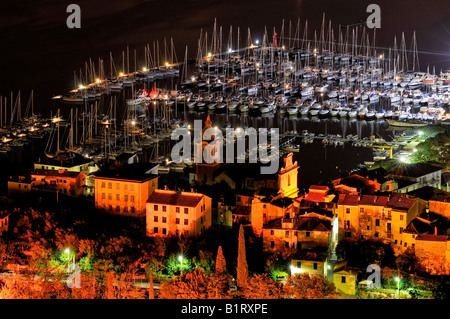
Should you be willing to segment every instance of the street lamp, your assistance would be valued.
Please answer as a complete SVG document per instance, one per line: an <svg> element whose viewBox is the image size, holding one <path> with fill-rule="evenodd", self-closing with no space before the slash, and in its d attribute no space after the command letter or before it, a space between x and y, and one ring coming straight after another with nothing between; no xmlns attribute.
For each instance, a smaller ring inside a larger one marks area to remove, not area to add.
<svg viewBox="0 0 450 319"><path fill-rule="evenodd" d="M182 276L183 259L183 257L181 254L178 258L178 259L180 262L181 267L180 268L180 272Z"/></svg>
<svg viewBox="0 0 450 319"><path fill-rule="evenodd" d="M70 266L70 251L68 247L66 250L65 248L65 253L69 254L68 255L68 270Z"/></svg>
<svg viewBox="0 0 450 319"><path fill-rule="evenodd" d="M397 288L398 295L398 299L400 297L399 292L399 288L400 278L398 277L393 278L395 279L396 282L397 280L397 286L398 290Z"/></svg>

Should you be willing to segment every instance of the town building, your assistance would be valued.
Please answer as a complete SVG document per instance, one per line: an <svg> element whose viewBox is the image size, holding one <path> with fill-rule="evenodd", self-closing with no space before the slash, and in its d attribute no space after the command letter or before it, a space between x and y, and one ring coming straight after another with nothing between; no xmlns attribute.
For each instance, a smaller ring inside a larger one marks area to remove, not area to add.
<svg viewBox="0 0 450 319"><path fill-rule="evenodd" d="M144 217L146 213L146 202L149 197L158 186L157 164L130 164L121 168L104 170L100 171L95 174L95 206L98 210L113 214L141 217Z"/></svg>
<svg viewBox="0 0 450 319"><path fill-rule="evenodd" d="M8 231L9 227L9 214L6 212L2 212L4 211L0 212L0 235L4 234L3 233Z"/></svg>
<svg viewBox="0 0 450 319"><path fill-rule="evenodd" d="M390 172L389 175L392 178L398 183L398 188L394 191L397 192L406 193L426 186L430 186L441 189L442 168L432 165L425 163L416 163L414 164L406 164Z"/></svg>
<svg viewBox="0 0 450 319"><path fill-rule="evenodd" d="M182 236L198 236L202 234L211 227L212 211L211 198L203 194L192 192L179 192L171 190L155 190L149 197L146 203L146 230L147 236L166 236L171 235Z"/></svg>
<svg viewBox="0 0 450 319"><path fill-rule="evenodd" d="M35 169L30 175L32 188L36 190L47 191L52 191L59 192L63 194L72 196L77 197L84 194L84 188L86 175L82 172L73 171L69 171L62 169L55 170L43 169Z"/></svg>

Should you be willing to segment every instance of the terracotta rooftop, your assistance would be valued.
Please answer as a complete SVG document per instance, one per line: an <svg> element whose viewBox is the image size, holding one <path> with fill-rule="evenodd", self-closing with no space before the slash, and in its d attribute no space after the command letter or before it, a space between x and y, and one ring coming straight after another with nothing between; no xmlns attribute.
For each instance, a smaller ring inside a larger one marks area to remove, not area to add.
<svg viewBox="0 0 450 319"><path fill-rule="evenodd" d="M355 195L347 194L340 194L339 197L338 201L338 205L355 206L357 206L359 202L359 196Z"/></svg>
<svg viewBox="0 0 450 319"><path fill-rule="evenodd" d="M150 196L147 201L147 203L168 205L171 206L179 206L196 207L205 195L197 193L185 193L187 192L178 193L174 191L159 190L155 190Z"/></svg>
<svg viewBox="0 0 450 319"><path fill-rule="evenodd" d="M380 196L366 195L362 195L359 201L359 204L362 205L384 206L386 206L387 202L389 201L389 197L385 196Z"/></svg>
<svg viewBox="0 0 450 319"><path fill-rule="evenodd" d="M58 177L75 178L80 174L80 172L76 172L64 170L51 170L39 169L35 169L31 174L31 175L48 176Z"/></svg>
<svg viewBox="0 0 450 319"><path fill-rule="evenodd" d="M416 240L431 241L438 241L445 242L450 239L449 238L447 235L440 235L424 234L420 234L416 239Z"/></svg>
<svg viewBox="0 0 450 319"><path fill-rule="evenodd" d="M417 199L412 198L408 198L400 196L392 196L386 205L388 207L402 209L408 209L414 205L417 200Z"/></svg>

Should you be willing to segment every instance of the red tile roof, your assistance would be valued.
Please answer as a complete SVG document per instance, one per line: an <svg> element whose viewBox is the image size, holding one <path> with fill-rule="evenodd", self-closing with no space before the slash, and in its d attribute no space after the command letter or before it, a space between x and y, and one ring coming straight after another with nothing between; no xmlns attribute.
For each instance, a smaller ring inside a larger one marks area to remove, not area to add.
<svg viewBox="0 0 450 319"><path fill-rule="evenodd" d="M420 234L416 239L416 240L431 241L440 241L444 242L448 240L450 238L446 235L440 235L424 234Z"/></svg>
<svg viewBox="0 0 450 319"><path fill-rule="evenodd" d="M330 189L326 186L312 185L311 185L309 189L310 190L315 190L326 191Z"/></svg>
<svg viewBox="0 0 450 319"><path fill-rule="evenodd" d="M392 196L385 206L389 207L403 209L408 209L412 207L415 203L417 200L418 199L409 198L398 196Z"/></svg>
<svg viewBox="0 0 450 319"><path fill-rule="evenodd" d="M31 175L44 176L64 177L67 178L75 178L82 172L77 172L64 170L64 171L55 170L35 169L31 174Z"/></svg>
<svg viewBox="0 0 450 319"><path fill-rule="evenodd" d="M339 197L338 201L338 205L354 206L358 206L359 202L359 196L355 195L347 194L340 194Z"/></svg>
<svg viewBox="0 0 450 319"><path fill-rule="evenodd" d="M203 194L193 193L178 193L174 191L155 190L150 196L147 201L147 203L160 204L170 205L175 206L181 206L196 207L203 197Z"/></svg>
<svg viewBox="0 0 450 319"><path fill-rule="evenodd" d="M366 195L362 195L359 202L360 205L368 205L381 206L385 206L389 200L389 197L385 196L380 196Z"/></svg>

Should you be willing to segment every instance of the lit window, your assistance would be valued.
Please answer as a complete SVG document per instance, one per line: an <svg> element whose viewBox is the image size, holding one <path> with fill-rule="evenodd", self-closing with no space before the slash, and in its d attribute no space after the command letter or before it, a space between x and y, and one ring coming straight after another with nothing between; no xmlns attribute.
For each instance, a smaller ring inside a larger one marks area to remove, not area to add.
<svg viewBox="0 0 450 319"><path fill-rule="evenodd" d="M101 184L101 188L105 188L105 182L102 182Z"/></svg>
<svg viewBox="0 0 450 319"><path fill-rule="evenodd" d="M131 184L130 186L130 190L133 191L134 191L134 184Z"/></svg>
<svg viewBox="0 0 450 319"><path fill-rule="evenodd" d="M112 184L110 181L108 184L108 188L111 189L112 189Z"/></svg>
<svg viewBox="0 0 450 319"><path fill-rule="evenodd" d="M108 199L111 200L112 200L112 195L110 192L108 195Z"/></svg>

